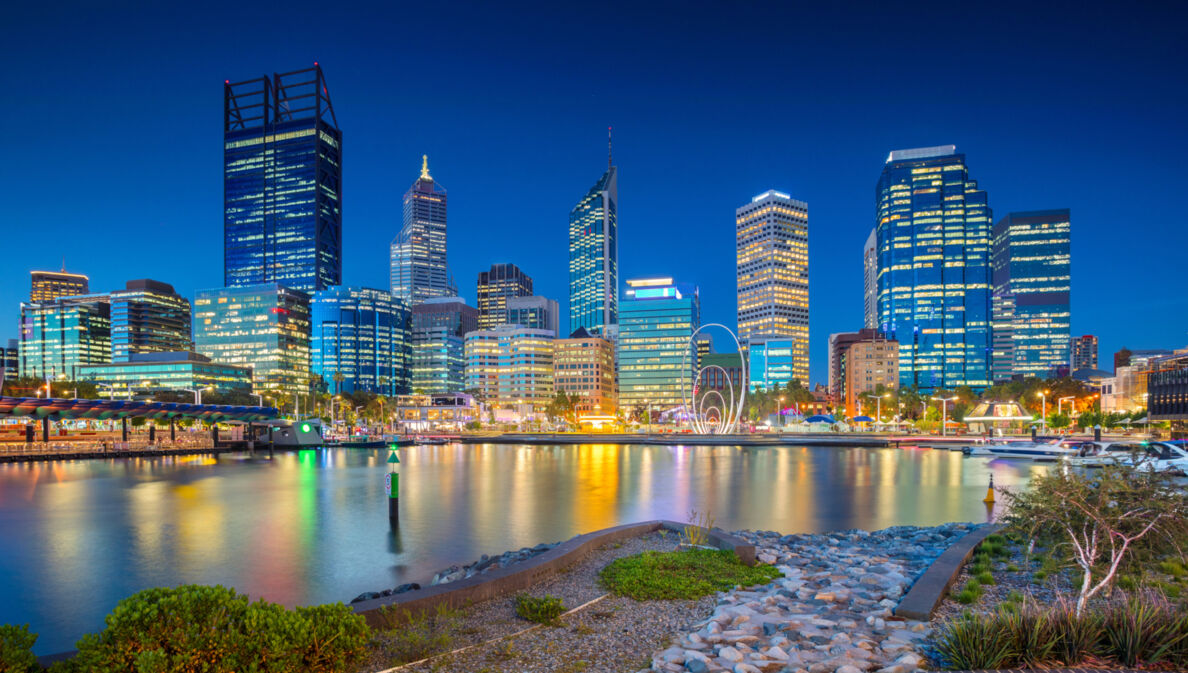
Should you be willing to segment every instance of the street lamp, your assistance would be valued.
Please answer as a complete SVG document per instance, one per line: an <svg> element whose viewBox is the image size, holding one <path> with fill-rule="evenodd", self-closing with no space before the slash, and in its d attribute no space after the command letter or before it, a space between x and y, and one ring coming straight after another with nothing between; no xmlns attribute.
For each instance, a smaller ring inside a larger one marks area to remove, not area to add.
<svg viewBox="0 0 1188 673"><path fill-rule="evenodd" d="M877 422L882 423L881 414L881 398L891 398L891 393L885 393L885 394L877 398L876 399L877 406L876 417Z"/></svg>
<svg viewBox="0 0 1188 673"><path fill-rule="evenodd" d="M933 397L930 399L942 402L942 437L946 436L947 427L947 403L950 402L955 401L960 398L954 397L945 398L937 397Z"/></svg>
<svg viewBox="0 0 1188 673"><path fill-rule="evenodd" d="M1035 393L1042 398L1042 402L1041 423L1041 427L1044 432L1046 432L1046 394L1048 394L1047 390L1040 392Z"/></svg>
<svg viewBox="0 0 1188 673"><path fill-rule="evenodd" d="M1064 400L1076 400L1075 396L1068 396L1064 397L1058 398L1058 415L1062 415L1062 404ZM1075 409L1075 405L1070 405L1074 411Z"/></svg>
<svg viewBox="0 0 1188 673"><path fill-rule="evenodd" d="M203 391L209 392L214 390L214 386L208 386L204 388L189 389L181 388L178 390L185 392L189 392L195 395L195 404L201 404L201 395Z"/></svg>

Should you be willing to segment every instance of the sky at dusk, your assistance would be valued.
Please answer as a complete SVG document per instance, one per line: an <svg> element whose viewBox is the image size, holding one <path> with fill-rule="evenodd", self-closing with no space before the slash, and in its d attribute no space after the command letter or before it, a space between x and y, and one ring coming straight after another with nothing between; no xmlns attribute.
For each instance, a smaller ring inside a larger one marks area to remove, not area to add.
<svg viewBox="0 0 1188 673"><path fill-rule="evenodd" d="M495 262L514 262L534 278L537 293L567 302L567 213L606 167L606 127L613 124L615 164L619 166L620 279L661 274L700 286L704 321L735 323L734 210L762 191L775 188L809 204L812 380L825 381L827 335L862 327L862 245L874 222L874 187L889 150L951 143L966 154L971 176L987 191L996 220L1011 211L1070 207L1073 221L1073 334L1099 334L1103 364L1119 348L1183 347L1188 341L1187 257L1184 193L1188 180L1188 51L1183 3L819 3L673 2L597 3L142 3L110 2L22 3L6 8L0 23L0 122L6 130L0 166L4 263L0 267L0 338L16 337L20 301L27 298L30 269L65 267L90 276L93 292L119 289L127 279L148 277L171 283L185 295L222 284L222 84L322 64L343 137L344 283L388 289L388 245L400 228L400 197L417 177L422 153L449 194L449 264L463 296L474 303L476 274Z"/></svg>

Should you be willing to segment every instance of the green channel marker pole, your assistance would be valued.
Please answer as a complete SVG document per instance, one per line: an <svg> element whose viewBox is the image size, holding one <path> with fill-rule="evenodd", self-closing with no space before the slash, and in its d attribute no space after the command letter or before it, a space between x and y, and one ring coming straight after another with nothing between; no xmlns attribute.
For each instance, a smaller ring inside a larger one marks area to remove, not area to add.
<svg viewBox="0 0 1188 673"><path fill-rule="evenodd" d="M388 493L388 500L389 518L394 521L398 520L399 514L398 503L399 505L399 474L396 470L396 467L400 462L397 451L398 446L394 444L390 446L391 453L386 461L391 465L391 469L386 478L386 489Z"/></svg>

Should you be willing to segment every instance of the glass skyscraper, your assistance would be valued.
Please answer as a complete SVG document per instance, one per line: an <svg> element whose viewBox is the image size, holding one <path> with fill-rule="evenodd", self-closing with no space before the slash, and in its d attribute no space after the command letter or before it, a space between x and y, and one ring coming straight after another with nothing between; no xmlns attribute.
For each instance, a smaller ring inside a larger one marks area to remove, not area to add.
<svg viewBox="0 0 1188 673"><path fill-rule="evenodd" d="M617 181L617 169L608 160L608 169L571 211L569 217L569 294L570 334L582 326L592 332L605 333L605 326L618 323L618 286Z"/></svg>
<svg viewBox="0 0 1188 673"><path fill-rule="evenodd" d="M341 283L342 207L342 140L321 68L315 64L313 68L235 83L225 82L224 143L224 285L230 287L275 283L309 293Z"/></svg>
<svg viewBox="0 0 1188 673"><path fill-rule="evenodd" d="M994 380L999 381L1009 380L1015 375L1045 377L1070 363L1071 312L1070 213L1068 209L1008 213L994 225L991 257L993 286L992 309L994 349L993 354Z"/></svg>
<svg viewBox="0 0 1188 673"><path fill-rule="evenodd" d="M489 271L479 272L476 288L478 314L478 329L491 329L506 323L506 303L510 297L524 297L533 295L533 280L514 264L509 263L493 264Z"/></svg>
<svg viewBox="0 0 1188 673"><path fill-rule="evenodd" d="M429 299L455 296L457 292L450 278L447 263L447 190L433 180L428 170L427 156L423 156L423 162L420 175L403 197L403 220L401 230L390 246L390 284L392 294L410 306L415 306Z"/></svg>
<svg viewBox="0 0 1188 673"><path fill-rule="evenodd" d="M21 312L19 354L20 360L20 375L41 378L65 378L76 381L82 365L107 363L111 361L111 326L109 297L105 295L85 295L60 298L40 303L21 303Z"/></svg>
<svg viewBox="0 0 1188 673"><path fill-rule="evenodd" d="M308 392L310 364L310 296L303 292L269 283L251 286L197 291L194 303L194 334L196 351L211 358L216 362L251 367L256 391L269 390L291 394Z"/></svg>
<svg viewBox="0 0 1188 673"><path fill-rule="evenodd" d="M31 284L30 301L36 303L49 301L62 297L84 295L89 294L89 281L88 276L66 272L64 268L60 271L31 271Z"/></svg>
<svg viewBox="0 0 1188 673"><path fill-rule="evenodd" d="M697 288L688 285L674 283L672 277L627 280L628 287L620 316L618 348L619 366L619 407L629 410L638 405L652 405L656 411L682 405L682 387L691 400L698 356L694 345L690 344L691 335L700 325L700 305Z"/></svg>
<svg viewBox="0 0 1188 673"><path fill-rule="evenodd" d="M314 294L310 306L312 327L311 354L313 375L322 377L331 392L338 393L364 391L388 395L410 393L411 335L411 314L405 303L383 290L337 286Z"/></svg>
<svg viewBox="0 0 1188 673"><path fill-rule="evenodd" d="M477 330L478 313L476 309L466 304L459 297L443 297L429 300L412 308L412 388L415 393L434 394L457 393L465 389L464 335Z"/></svg>
<svg viewBox="0 0 1188 673"><path fill-rule="evenodd" d="M969 175L964 156L951 145L890 152L876 187L876 212L878 311L879 330L899 343L900 384L925 390L950 389L963 385L984 389L991 384L990 257L991 211L986 194Z"/></svg>
<svg viewBox="0 0 1188 673"><path fill-rule="evenodd" d="M128 362L132 354L190 351L192 347L191 332L192 312L189 300L177 294L171 285L148 279L127 281L125 289L111 293L111 326L112 362Z"/></svg>

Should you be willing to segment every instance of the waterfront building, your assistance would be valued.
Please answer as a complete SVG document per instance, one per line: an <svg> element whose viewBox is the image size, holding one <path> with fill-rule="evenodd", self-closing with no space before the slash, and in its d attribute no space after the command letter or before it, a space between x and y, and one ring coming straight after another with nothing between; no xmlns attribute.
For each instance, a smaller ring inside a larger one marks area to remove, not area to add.
<svg viewBox="0 0 1188 673"><path fill-rule="evenodd" d="M619 318L618 358L619 362L619 406L626 409L649 405L657 410L683 405L682 396L692 396L697 356L695 348L690 342L693 333L700 325L700 303L697 287L673 282L672 277L629 279Z"/></svg>
<svg viewBox="0 0 1188 673"><path fill-rule="evenodd" d="M577 399L576 409L578 418L589 416L613 416L618 408L618 396L615 380L614 343L600 336L592 335L584 328L579 328L567 338L556 340L554 344L554 387L556 392L563 392Z"/></svg>
<svg viewBox="0 0 1188 673"><path fill-rule="evenodd" d="M1147 406L1148 388L1148 379L1151 372L1146 366L1134 365L1124 365L1116 368L1114 376L1101 379L1100 387L1100 401L1101 411L1105 413L1129 413Z"/></svg>
<svg viewBox="0 0 1188 673"><path fill-rule="evenodd" d="M18 379L20 370L19 339L8 339L6 345L0 348L0 381L10 381Z"/></svg>
<svg viewBox="0 0 1188 673"><path fill-rule="evenodd" d="M884 416L895 416L897 411L887 399L880 405L873 401L862 401L863 393L874 393L881 387L886 392L897 390L899 382L899 343L883 338L876 333L874 339L854 341L841 356L842 380L841 398L844 402L846 416L851 418L864 415L873 417L880 406Z"/></svg>
<svg viewBox="0 0 1188 673"><path fill-rule="evenodd" d="M401 395L391 400L395 418L405 431L419 432L437 430L462 431L468 423L480 420L481 407L471 395L456 393L448 394L423 394Z"/></svg>
<svg viewBox="0 0 1188 673"><path fill-rule="evenodd" d="M205 356L191 351L173 352L157 352L130 353L124 361L84 366L79 367L79 379L95 382L99 389L99 397L117 399L146 399L165 392L186 392L194 390L210 390L221 393L234 392L252 393L252 371L250 367L217 363ZM267 401L262 400L263 406L268 406Z"/></svg>
<svg viewBox="0 0 1188 673"><path fill-rule="evenodd" d="M533 280L513 263L492 264L490 270L479 272L477 284L478 329L492 329L506 323L507 300L512 297L524 297L533 295Z"/></svg>
<svg viewBox="0 0 1188 673"><path fill-rule="evenodd" d="M872 229L864 245L863 252L864 307L864 328L875 329L878 325L878 288L877 284L878 270L877 242L876 229Z"/></svg>
<svg viewBox="0 0 1188 673"><path fill-rule="evenodd" d="M412 308L412 389L415 393L436 395L458 393L465 388L464 335L477 329L478 312L476 308L468 305L459 297L442 297L428 300Z"/></svg>
<svg viewBox="0 0 1188 673"><path fill-rule="evenodd" d="M900 386L916 386L925 391L968 385L978 390L991 384L991 288L990 259L991 211L986 194L969 175L964 154L957 153L954 145L891 151L876 187L876 226L878 305L878 329L900 344Z"/></svg>
<svg viewBox="0 0 1188 673"><path fill-rule="evenodd" d="M195 350L216 362L252 368L255 392L266 390L292 394L308 392L310 375L310 295L301 291L283 287L274 282L250 286L222 288L197 291L194 303L194 328Z"/></svg>
<svg viewBox="0 0 1188 673"><path fill-rule="evenodd" d="M1139 368L1146 368L1151 362L1165 357L1174 355L1175 351L1168 349L1140 349L1132 350L1125 348L1115 353L1114 358L1115 370L1124 366L1131 366Z"/></svg>
<svg viewBox="0 0 1188 673"><path fill-rule="evenodd" d="M1053 370L1069 365L1071 272L1070 257L1070 212L1066 209L1009 213L998 221L993 230L991 257L992 276L993 374L994 381L1007 381L1015 377L1047 377Z"/></svg>
<svg viewBox="0 0 1188 673"><path fill-rule="evenodd" d="M148 279L126 281L125 289L112 292L110 298L112 362L127 362L133 354L164 352L186 352L192 349L191 327L192 319L192 309L188 299L178 294L171 285Z"/></svg>
<svg viewBox="0 0 1188 673"><path fill-rule="evenodd" d="M559 305L557 301L540 296L526 296L522 297L510 297L506 299L506 312L504 324L517 324L551 331L556 335L559 329Z"/></svg>
<svg viewBox="0 0 1188 673"><path fill-rule="evenodd" d="M89 280L87 276L79 274L67 273L64 268L59 271L31 271L31 280L30 303L37 303L48 302L61 297L85 295L89 294Z"/></svg>
<svg viewBox="0 0 1188 673"><path fill-rule="evenodd" d="M333 393L373 392L387 396L409 393L411 389L410 370L412 358L411 313L405 303L385 290L337 286L314 293L310 304L311 320L311 372L316 377L320 376Z"/></svg>
<svg viewBox="0 0 1188 673"><path fill-rule="evenodd" d="M1070 368L1073 372L1084 369L1094 370L1098 368L1098 338L1093 335L1084 335L1079 337L1072 338L1070 348L1071 357Z"/></svg>
<svg viewBox="0 0 1188 673"><path fill-rule="evenodd" d="M608 327L617 324L619 307L618 276L617 170L608 154L608 169L574 207L569 214L569 333L583 327L592 333L605 333Z"/></svg>
<svg viewBox="0 0 1188 673"><path fill-rule="evenodd" d="M457 292L450 277L447 262L447 191L430 175L427 164L427 156L422 156L423 161L420 175L403 197L403 216L401 230L390 246L390 281L392 294L410 306L415 306L429 299L456 296Z"/></svg>
<svg viewBox="0 0 1188 673"><path fill-rule="evenodd" d="M1188 354L1180 350L1177 355L1167 356L1159 361L1157 370L1149 374L1147 381L1148 395L1147 399L1148 416L1151 421L1174 421L1173 430L1183 431L1184 421L1188 420Z"/></svg>
<svg viewBox="0 0 1188 673"><path fill-rule="evenodd" d="M465 335L465 366L466 390L473 391L489 408L514 411L521 418L544 411L554 396L554 334L547 330L529 328L517 325L507 325L489 330L478 330Z"/></svg>
<svg viewBox="0 0 1188 673"><path fill-rule="evenodd" d="M752 198L750 202L736 210L736 264L738 337L747 345L760 337L790 339L793 344L793 376L807 386L809 379L809 300L808 211L807 204L779 191L770 190Z"/></svg>
<svg viewBox="0 0 1188 673"><path fill-rule="evenodd" d="M843 361L845 353L853 343L864 340L872 340L878 337L878 330L865 328L856 332L830 334L828 342L828 361L829 367L827 381L828 391L834 400L840 403L844 400L844 376Z"/></svg>
<svg viewBox="0 0 1188 673"><path fill-rule="evenodd" d="M22 303L20 309L20 375L41 378L56 378L77 379L81 365L111 362L111 325L110 300L107 295L82 295L63 297L39 303Z"/></svg>
<svg viewBox="0 0 1188 673"><path fill-rule="evenodd" d="M309 293L340 284L342 261L342 140L321 68L316 64L311 68L224 85L224 286L240 287L271 283Z"/></svg>
<svg viewBox="0 0 1188 673"><path fill-rule="evenodd" d="M757 337L748 347L748 385L751 392L758 390L772 391L784 387L795 378L794 372L796 368L795 343L791 338Z"/></svg>

